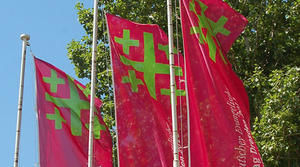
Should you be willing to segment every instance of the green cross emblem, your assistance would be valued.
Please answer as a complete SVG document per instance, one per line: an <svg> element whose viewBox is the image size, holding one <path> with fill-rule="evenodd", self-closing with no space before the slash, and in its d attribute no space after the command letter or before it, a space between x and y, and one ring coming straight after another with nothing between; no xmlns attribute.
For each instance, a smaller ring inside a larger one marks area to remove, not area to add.
<svg viewBox="0 0 300 167"><path fill-rule="evenodd" d="M131 40L130 37L130 30L124 29L123 32L123 38L114 37L116 38L114 38L116 43L118 43L122 45L123 47L123 52L128 55L129 54L129 50L130 46L139 46L139 41L137 40Z"/></svg>
<svg viewBox="0 0 300 167"><path fill-rule="evenodd" d="M192 0L189 4L189 8L191 12L192 12L197 16L198 20L198 26L192 27L191 26L190 32L191 36L193 34L199 34L199 43L202 44L207 43L209 48L209 55L211 59L215 62L216 62L216 58L217 50L222 59L225 64L227 64L227 63L221 50L220 44L216 38L217 33L220 33L227 36L231 33L230 31L224 28L224 26L228 20L229 19L221 15L221 17L216 23L205 16L205 12L208 7L205 4L198 0L196 0L199 5L201 9L201 15L199 15L196 11L195 0ZM206 35L203 31L203 28L204 29L208 30L207 31Z"/></svg>
<svg viewBox="0 0 300 167"><path fill-rule="evenodd" d="M83 100L80 98L79 94L80 92L74 82L72 78L68 76L67 75L69 85L70 97L68 98L64 98L56 97L49 95L46 91L45 95L46 101L52 102L53 103L58 107L65 108L69 108L71 113L71 120L70 118L71 124L71 131L72 135L77 136L81 136L82 134L82 123L80 119L81 117L81 110L87 110L91 107L89 101ZM96 139L100 139L100 130L103 130L103 125L100 124L99 119L97 115L95 115L94 119L94 125L96 126L94 129L94 136ZM60 114L56 112L55 115L47 115L47 118L51 120L55 120L57 122L56 125L56 129L62 128L60 124L59 126L59 122L65 122L59 118ZM79 87L79 89L83 90L85 89ZM87 95L89 94L84 94Z"/></svg>
<svg viewBox="0 0 300 167"><path fill-rule="evenodd" d="M53 69L51 69L51 77L43 77L43 81L50 84L50 90L51 92L56 93L57 91L57 85L60 84L65 84L65 80L61 78L58 78L57 76L57 72Z"/></svg>
<svg viewBox="0 0 300 167"><path fill-rule="evenodd" d="M151 33L145 32L143 33L144 41L144 62L140 62L131 60L122 55L120 57L121 62L126 65L131 66L137 71L139 72L143 72L144 74L144 81L148 90L148 91L152 98L157 99L156 92L155 78L156 74L168 74L170 73L169 68L169 64L156 63L155 56L155 52L153 34ZM175 66L175 72L176 76L183 76L183 73L181 67L177 66ZM131 85L133 85L133 89L132 90L137 92L139 90L135 88L138 84L142 84L142 83L139 79L135 80L135 79L130 82L136 83ZM129 78L131 74L131 77L135 77L135 72L133 76L133 72L129 72L129 77L128 76L123 77L123 82L127 82Z"/></svg>
<svg viewBox="0 0 300 167"><path fill-rule="evenodd" d="M62 123L66 123L66 121L61 115L59 110L55 107L54 110L55 113L53 114L46 114L47 119L52 120L56 121L55 122L55 129L62 129Z"/></svg>

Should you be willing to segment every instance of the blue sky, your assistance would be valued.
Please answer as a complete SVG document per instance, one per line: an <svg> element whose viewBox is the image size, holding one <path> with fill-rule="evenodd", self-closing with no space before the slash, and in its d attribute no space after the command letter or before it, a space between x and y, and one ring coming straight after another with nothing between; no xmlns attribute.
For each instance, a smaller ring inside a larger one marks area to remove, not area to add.
<svg viewBox="0 0 300 167"><path fill-rule="evenodd" d="M68 0L38 0L16 1L6 0L1 2L0 11L0 55L1 59L0 64L0 72L1 80L0 85L1 89L0 98L1 109L0 124L1 135L0 142L0 166L7 167L12 167L13 163L15 139L19 81L21 58L22 41L20 39L21 33L28 33L31 37L30 42L32 51L36 56L52 64L61 69L70 75L76 78L73 66L67 56L66 45L73 39L79 40L85 33L78 21L75 8L76 1ZM30 49L28 46L27 51L25 71L25 81L21 130L21 134L19 164L20 167L34 167L38 161L38 144L37 124L35 110L34 71L33 60L30 54ZM81 0L78 2L83 2L86 7L93 7L93 0ZM83 83L87 81L79 80Z"/></svg>

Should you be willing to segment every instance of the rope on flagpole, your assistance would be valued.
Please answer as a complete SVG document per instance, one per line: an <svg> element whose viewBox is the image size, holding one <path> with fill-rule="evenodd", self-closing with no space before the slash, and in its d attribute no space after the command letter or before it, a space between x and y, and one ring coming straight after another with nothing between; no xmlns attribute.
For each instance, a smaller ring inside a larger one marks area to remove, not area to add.
<svg viewBox="0 0 300 167"><path fill-rule="evenodd" d="M31 45L29 45L29 49L31 57L34 58L35 56L32 50Z"/></svg>
<svg viewBox="0 0 300 167"><path fill-rule="evenodd" d="M181 95L179 99L180 119L180 140L179 151L183 152L181 156L183 156L184 143L183 134L183 110L182 101L182 97ZM178 34L178 21L177 4L177 0L174 0L175 6L174 4L175 16L175 24L176 40L177 56L178 65L181 66L180 55L179 43ZM178 87L180 91L181 89L181 82L183 81L182 78L179 77L179 85Z"/></svg>
<svg viewBox="0 0 300 167"><path fill-rule="evenodd" d="M115 108L115 114L114 112L115 116L115 120L116 134L116 138L117 154L117 159L118 163L117 163L119 167L120 162L119 164L120 161L119 158L120 153L119 155L118 140L118 131L117 126L118 128L117 124L118 120L117 122L117 117L116 106ZM112 55L110 50L109 54L110 52L110 61L111 65L112 81L112 87L114 95L114 105L116 104L116 100L115 96L116 94L114 84L114 74L113 70ZM108 41L109 46L111 49L111 45L110 36L107 20L107 18L105 14L106 20L106 22Z"/></svg>
<svg viewBox="0 0 300 167"><path fill-rule="evenodd" d="M109 51L106 46L110 46L109 45L109 38L108 29L106 23L106 16L105 18L106 13L105 9L105 5L103 5L102 12L102 17L103 21L102 24L102 28L104 35L103 34L104 38L103 42L104 44L104 54L109 53ZM109 56L105 56L106 72L107 78L108 84L107 82L108 91L111 89L109 89L110 85L109 80L111 79L109 75L110 72L112 72L110 64L111 61L108 59L110 58ZM115 160L115 156L118 156L113 154L115 149L116 149L116 145L113 143L115 142L114 135L116 135L115 132L112 132L112 148L113 160L113 166L115 167L117 166L117 162ZM109 115L112 119L114 114L112 108L113 110L111 103L109 103L113 101L113 95L109 92L108 92L109 110ZM107 45L106 44L107 41ZM112 126L114 126L113 124ZM113 129L113 127L111 128ZM111 130L113 131L115 130Z"/></svg>
<svg viewBox="0 0 300 167"><path fill-rule="evenodd" d="M35 150L39 151L38 152L37 156L36 154L36 151L34 156L35 158L37 157L37 159L35 163L34 164L35 167L39 167L40 166L39 162L40 164L40 149L39 132L38 116L37 105L37 99L36 101L37 96L37 92L36 79L35 80L33 88L34 86L34 92L35 96L33 96L33 98L35 102L34 107L35 105L34 110L36 113L36 118L35 125L36 123L35 130L35 143L38 143L35 146ZM29 43L29 49L31 57L34 59L35 57L34 53L33 53L31 45ZM36 68L34 68L35 74L36 72Z"/></svg>

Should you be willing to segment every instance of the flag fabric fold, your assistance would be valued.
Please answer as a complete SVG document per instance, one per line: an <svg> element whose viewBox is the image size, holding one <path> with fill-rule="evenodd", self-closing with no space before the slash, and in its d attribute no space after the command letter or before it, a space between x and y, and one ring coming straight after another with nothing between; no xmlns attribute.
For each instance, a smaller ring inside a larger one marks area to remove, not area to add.
<svg viewBox="0 0 300 167"><path fill-rule="evenodd" d="M168 44L167 35L156 25L138 24L110 14L106 14L110 39L114 83L115 95L116 118L117 122L119 157L119 167L171 167L173 162L172 139L172 123L170 97L170 78ZM180 82L184 77L182 56L175 55L176 87L176 96L177 104L180 140L178 144L179 148L180 167L186 166L187 156L187 149L182 148L187 145L186 114L186 107L184 82Z"/></svg>
<svg viewBox="0 0 300 167"><path fill-rule="evenodd" d="M249 116L250 118L249 110L248 97L242 82L233 71L230 64L226 58L226 54L235 40L244 29L247 23L246 18L232 9L229 5L220 0L181 0L181 14L185 56L186 58L186 70L190 109L191 153L191 166L196 167L200 166L207 167L232 166L241 166L262 167L263 163L256 145L250 131Z"/></svg>
<svg viewBox="0 0 300 167"><path fill-rule="evenodd" d="M89 106L90 95L89 90L83 85L63 72L63 71L48 63L37 58L34 58L35 63L36 75L37 103L37 108L39 131L40 165L42 167L64 167L68 166L77 167L87 166L88 154L88 148ZM110 133L101 116L100 111L101 101L96 98L95 101L95 107L96 109L94 121L94 158L93 162L94 166L112 167L112 143Z"/></svg>

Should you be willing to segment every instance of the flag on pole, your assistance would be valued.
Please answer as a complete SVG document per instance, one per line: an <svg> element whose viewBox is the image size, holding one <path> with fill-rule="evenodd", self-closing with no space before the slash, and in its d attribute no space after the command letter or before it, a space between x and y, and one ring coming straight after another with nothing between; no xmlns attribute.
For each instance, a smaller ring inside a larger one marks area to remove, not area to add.
<svg viewBox="0 0 300 167"><path fill-rule="evenodd" d="M233 71L230 64L226 58L226 54L235 40L244 29L247 23L246 18L232 9L230 6L221 0L181 0L182 26L187 70L187 81L189 98L190 114L191 146L191 161L192 167L204 166L203 167L229 166L262 167L263 163L256 145L250 131L249 118L250 117L249 110L248 97L242 82Z"/></svg>
<svg viewBox="0 0 300 167"><path fill-rule="evenodd" d="M68 167L66 166L78 167L87 166L88 152L89 106L90 108L89 101L90 98L89 89L54 66L37 58L34 57L36 73L37 97L37 104L39 131L40 163L40 167ZM96 111L94 121L94 166L108 167L112 167L112 143L110 133L101 116L100 111L101 101L96 98L95 101L95 105Z"/></svg>
<svg viewBox="0 0 300 167"><path fill-rule="evenodd" d="M170 77L168 45L167 35L156 25L139 24L108 14L106 14L110 38L114 85L115 93L116 118L118 137L119 159L120 167L152 167L157 166L168 167L172 166L173 161L172 140L172 122L170 98ZM186 112L186 107L184 83L178 80L184 79L183 63L179 63L182 56L175 55L176 83L176 94L179 128L179 151L180 167L186 166L187 152L183 147L187 145Z"/></svg>

